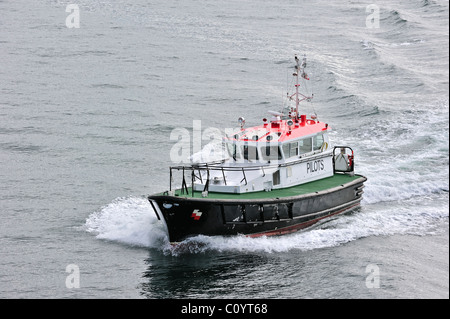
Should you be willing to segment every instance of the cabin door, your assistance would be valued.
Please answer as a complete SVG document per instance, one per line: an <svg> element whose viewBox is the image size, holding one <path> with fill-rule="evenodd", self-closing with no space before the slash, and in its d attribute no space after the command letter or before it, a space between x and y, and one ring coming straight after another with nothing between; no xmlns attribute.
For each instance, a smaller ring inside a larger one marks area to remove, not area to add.
<svg viewBox="0 0 450 319"><path fill-rule="evenodd" d="M274 187L275 185L279 185L280 183L280 172L278 169L277 171L273 173L273 183Z"/></svg>

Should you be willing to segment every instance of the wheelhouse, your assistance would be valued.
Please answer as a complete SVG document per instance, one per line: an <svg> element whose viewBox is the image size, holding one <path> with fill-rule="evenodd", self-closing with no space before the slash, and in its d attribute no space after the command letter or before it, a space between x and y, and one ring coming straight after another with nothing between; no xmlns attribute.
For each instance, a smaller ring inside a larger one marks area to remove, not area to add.
<svg viewBox="0 0 450 319"><path fill-rule="evenodd" d="M283 120L277 121L275 127L273 123L251 128L244 130L224 139L228 153L230 159L237 164L242 163L250 163L269 164L275 162L290 162L316 154L325 152L329 150L328 125L314 120L306 120L306 116L303 123L296 122L288 123L289 120Z"/></svg>

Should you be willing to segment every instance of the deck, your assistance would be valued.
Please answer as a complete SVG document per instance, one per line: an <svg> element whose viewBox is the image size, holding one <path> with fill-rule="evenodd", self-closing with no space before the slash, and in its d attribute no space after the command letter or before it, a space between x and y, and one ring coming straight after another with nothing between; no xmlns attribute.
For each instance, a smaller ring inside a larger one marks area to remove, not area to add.
<svg viewBox="0 0 450 319"><path fill-rule="evenodd" d="M335 174L334 176L311 182L287 188L279 189L274 189L269 192L264 191L243 193L239 194L231 193L223 193L209 192L207 198L210 199L242 200L255 199L262 199L279 198L295 196L318 192L340 186L356 180L363 176L357 175L352 176L344 174ZM182 194L180 189L175 190L175 196L182 198L202 198L202 192L196 190L192 196L192 188L188 187L189 194ZM164 195L163 193L158 195Z"/></svg>

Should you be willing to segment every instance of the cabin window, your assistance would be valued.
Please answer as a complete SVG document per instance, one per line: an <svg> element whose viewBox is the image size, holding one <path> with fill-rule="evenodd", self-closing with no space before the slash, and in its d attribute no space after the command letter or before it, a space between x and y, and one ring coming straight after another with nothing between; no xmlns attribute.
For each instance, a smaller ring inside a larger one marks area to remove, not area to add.
<svg viewBox="0 0 450 319"><path fill-rule="evenodd" d="M283 144L283 151L286 158L295 157L293 156L298 156L299 154L298 142L291 142L293 143L289 143Z"/></svg>
<svg viewBox="0 0 450 319"><path fill-rule="evenodd" d="M263 159L267 161L274 160L281 160L282 158L282 156L280 148L277 146L264 146L260 148Z"/></svg>
<svg viewBox="0 0 450 319"><path fill-rule="evenodd" d="M258 161L259 159L259 158L256 146L253 146L245 145L242 147L243 155L244 159L247 160L254 161Z"/></svg>
<svg viewBox="0 0 450 319"><path fill-rule="evenodd" d="M299 141L299 144L300 154L303 154L308 153L312 151L312 138L306 138L308 139L303 139Z"/></svg>
<svg viewBox="0 0 450 319"><path fill-rule="evenodd" d="M288 166L287 168L286 166L286 177L291 177L292 175L292 166Z"/></svg>
<svg viewBox="0 0 450 319"><path fill-rule="evenodd" d="M315 151L320 150L324 142L324 138L322 134L319 135L315 136L314 135L313 142L313 150Z"/></svg>
<svg viewBox="0 0 450 319"><path fill-rule="evenodd" d="M240 158L240 155L238 151L237 145L233 143L227 143L227 147L229 155L229 156L235 160Z"/></svg>

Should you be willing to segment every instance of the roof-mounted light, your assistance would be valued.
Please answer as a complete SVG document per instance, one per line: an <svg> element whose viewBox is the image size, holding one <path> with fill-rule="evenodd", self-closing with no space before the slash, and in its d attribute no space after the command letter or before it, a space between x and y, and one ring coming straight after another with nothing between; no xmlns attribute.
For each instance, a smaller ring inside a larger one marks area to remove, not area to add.
<svg viewBox="0 0 450 319"><path fill-rule="evenodd" d="M239 117L238 122L240 125L242 130L245 124L245 118L243 117Z"/></svg>
<svg viewBox="0 0 450 319"><path fill-rule="evenodd" d="M292 130L292 126L294 123L292 119L289 119L287 122L287 124L289 128L289 134L290 134Z"/></svg>

